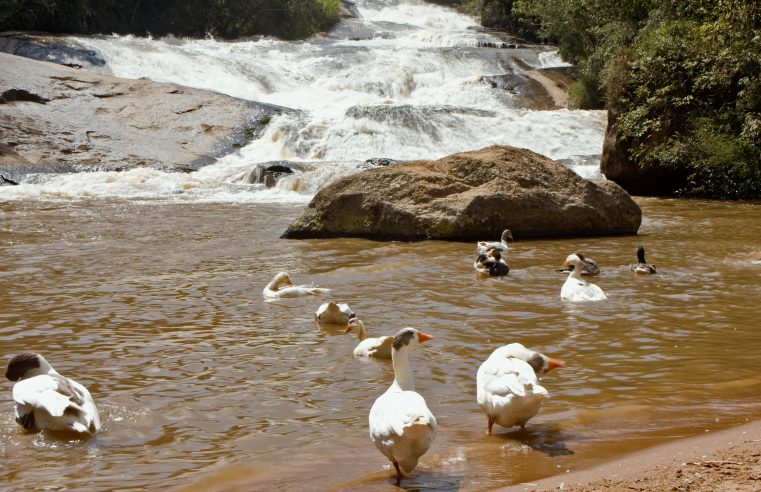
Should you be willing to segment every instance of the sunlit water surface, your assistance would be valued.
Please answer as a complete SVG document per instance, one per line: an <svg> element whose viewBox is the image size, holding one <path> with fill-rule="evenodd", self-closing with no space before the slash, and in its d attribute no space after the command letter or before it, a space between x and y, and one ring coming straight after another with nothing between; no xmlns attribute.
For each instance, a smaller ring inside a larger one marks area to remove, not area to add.
<svg viewBox="0 0 761 492"><path fill-rule="evenodd" d="M134 489L185 486L193 489L392 490L390 463L373 447L367 432L368 409L393 379L389 362L353 358L354 336L319 329L313 322L315 308L329 298L349 302L373 334L392 334L405 325L421 328L436 338L420 348L413 363L418 388L439 421L439 435L412 478L403 483L411 489L480 490L578 469L655 443L761 417L758 305L761 294L761 204L639 199L645 217L639 236L576 240L515 242L508 257L513 270L505 279L479 278L471 268L473 244L436 241L406 243L345 239L292 241L277 239L301 206L143 203L96 199L71 202L0 202L0 338L3 360L26 349L43 353L57 369L89 387L100 409L105 429L89 441L66 441L42 434L26 434L14 423L10 381L5 381L0 412L0 488ZM486 419L475 403L475 370L496 346L517 341L566 361L568 366L542 379L552 397L523 432L498 428L497 435L485 437ZM563 276L553 270L574 250L598 260L603 273L594 280L611 298L597 304L566 304L558 299ZM267 303L262 300L261 289L279 270L288 270L297 283L314 283L334 289L329 295ZM640 243L660 272L653 276L634 276L627 267Z"/></svg>

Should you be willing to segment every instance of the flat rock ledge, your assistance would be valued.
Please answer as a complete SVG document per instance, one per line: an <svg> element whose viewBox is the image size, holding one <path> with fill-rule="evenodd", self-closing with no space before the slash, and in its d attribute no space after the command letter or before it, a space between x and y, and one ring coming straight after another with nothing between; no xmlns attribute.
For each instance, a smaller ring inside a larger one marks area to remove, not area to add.
<svg viewBox="0 0 761 492"><path fill-rule="evenodd" d="M124 170L140 166L147 166L171 171L192 170L210 163L259 136L273 115L286 109L234 98L214 92L146 80L123 79L51 63L0 53L0 143L0 175L16 182L29 173Z"/></svg>
<svg viewBox="0 0 761 492"><path fill-rule="evenodd" d="M419 240L430 239L457 240L498 239L503 229L509 228L516 239L620 235L636 234L641 222L641 209L620 186L610 181L590 181L582 178L563 165L528 150L502 146L492 146L480 150L455 154L433 161L415 161L369 170L340 179L319 191L302 213L283 234L283 238L358 237L388 240Z"/></svg>

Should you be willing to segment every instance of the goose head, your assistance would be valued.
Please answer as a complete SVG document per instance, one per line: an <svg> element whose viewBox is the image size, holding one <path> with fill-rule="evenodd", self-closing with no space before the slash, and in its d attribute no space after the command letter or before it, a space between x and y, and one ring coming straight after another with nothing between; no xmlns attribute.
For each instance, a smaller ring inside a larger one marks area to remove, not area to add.
<svg viewBox="0 0 761 492"><path fill-rule="evenodd" d="M432 336L410 327L406 327L399 331L394 337L393 345L392 346L395 351L400 351L406 348L411 348L433 338Z"/></svg>
<svg viewBox="0 0 761 492"><path fill-rule="evenodd" d="M543 374L561 367L565 367L565 362L561 360L551 358L543 354L527 348L519 343L513 343L499 348L494 352L499 356L507 358L513 358L522 360L531 366L536 374Z"/></svg>
<svg viewBox="0 0 761 492"><path fill-rule="evenodd" d="M636 252L638 263L646 263L645 258L645 250L643 246L638 246Z"/></svg>
<svg viewBox="0 0 761 492"><path fill-rule="evenodd" d="M563 268L568 268L574 270L581 265L583 256L579 254L570 254L566 259L563 264Z"/></svg>
<svg viewBox="0 0 761 492"><path fill-rule="evenodd" d="M367 338L366 330L364 325L362 321L356 317L350 319L348 325L344 330L344 334L348 334L355 330L357 331L359 340L361 341Z"/></svg>
<svg viewBox="0 0 761 492"><path fill-rule="evenodd" d="M53 369L51 365L47 362L43 356L35 353L22 353L12 358L9 362L6 373L6 378L11 381L15 382L42 374L49 374Z"/></svg>
<svg viewBox="0 0 761 492"><path fill-rule="evenodd" d="M288 273L283 271L276 274L270 284L272 290L277 290L282 287L287 285L288 287L293 285Z"/></svg>
<svg viewBox="0 0 761 492"><path fill-rule="evenodd" d="M513 237L510 230L509 229L505 229L502 233L501 238L501 243L506 244L508 240L512 242L513 242Z"/></svg>

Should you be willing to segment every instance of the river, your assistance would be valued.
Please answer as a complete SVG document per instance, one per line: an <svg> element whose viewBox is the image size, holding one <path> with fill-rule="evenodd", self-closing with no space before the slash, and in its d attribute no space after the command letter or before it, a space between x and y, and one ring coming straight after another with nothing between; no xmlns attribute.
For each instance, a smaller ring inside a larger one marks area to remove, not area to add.
<svg viewBox="0 0 761 492"><path fill-rule="evenodd" d="M413 361L418 389L439 421L439 435L406 487L422 490L484 490L580 468L664 441L761 418L756 302L761 296L761 204L638 198L644 217L639 236L567 240L516 241L510 252L511 275L502 279L480 278L471 269L473 244L438 241L407 243L344 239L290 241L277 239L319 186L350 172L367 157L434 157L498 142L526 147L566 161L581 174L596 175L588 157L600 153L605 118L601 112L525 110L513 95L481 83L480 76L507 72L515 55L536 66L562 63L551 50L477 48L485 37L470 19L427 3L359 1L362 20L348 21L332 34L296 44L266 39L235 43L123 37L80 38L107 57L106 69L117 75L172 81L301 110L272 120L263 138L195 174L169 174L151 170L70 175L40 175L19 186L0 188L0 336L4 358L25 350L41 351L60 372L88 385L99 407L105 428L90 441L72 441L21 433L14 421L8 381L0 408L0 489L122 489L393 490L389 463L373 446L367 433L367 411L393 378L389 362L353 359L354 336L319 329L312 320L317 306L329 298L349 302L373 335L392 334L404 326L419 327L436 338L419 349ZM486 419L475 402L475 372L493 349L516 340L568 363L542 380L552 396L523 432L498 428L495 436L485 437ZM603 273L593 280L609 294L608 302L572 306L558 299L563 276L553 270L574 250L596 259ZM279 158L311 163L313 171L288 178L273 189L241 181L254 164ZM332 287L330 295L272 302L262 300L261 288L279 270L288 270L296 282ZM627 270L637 245L644 244L660 273L642 278ZM345 117L349 108L369 108L361 119Z"/></svg>

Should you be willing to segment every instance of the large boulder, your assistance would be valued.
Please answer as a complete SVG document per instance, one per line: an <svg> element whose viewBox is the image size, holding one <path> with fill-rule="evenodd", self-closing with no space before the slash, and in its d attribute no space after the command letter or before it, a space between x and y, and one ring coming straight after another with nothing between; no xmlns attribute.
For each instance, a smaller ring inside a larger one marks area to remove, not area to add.
<svg viewBox="0 0 761 492"><path fill-rule="evenodd" d="M282 236L288 238L337 237L360 237L403 240L442 239L464 240L498 238L505 227L511 230L516 238L562 237L636 234L641 222L641 209L621 187L610 181L595 182L583 179L565 166L528 150L502 146L493 146L479 150L456 154L434 161L413 161L365 171L341 179L323 188Z"/></svg>

